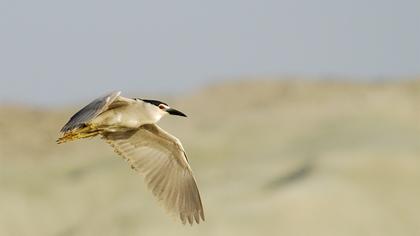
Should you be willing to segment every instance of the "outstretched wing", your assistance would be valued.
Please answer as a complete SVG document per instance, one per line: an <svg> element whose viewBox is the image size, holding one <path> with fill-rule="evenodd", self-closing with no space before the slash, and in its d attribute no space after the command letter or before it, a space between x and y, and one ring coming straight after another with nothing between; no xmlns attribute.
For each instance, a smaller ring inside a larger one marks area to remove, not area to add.
<svg viewBox="0 0 420 236"><path fill-rule="evenodd" d="M163 130L155 124L148 124L140 127L139 129L126 132L121 132L103 133L102 136L115 150L119 154L137 171L143 174L148 187L169 212L178 214L184 224L188 221L191 225L194 219L198 224L201 218L204 222L204 214L200 196L192 171L189 165L183 148L178 139Z"/></svg>
<svg viewBox="0 0 420 236"><path fill-rule="evenodd" d="M93 101L84 107L70 118L70 119L63 127L60 131L65 133L74 129L79 128L106 110L113 101L120 95L121 91L115 91L104 96L98 98Z"/></svg>

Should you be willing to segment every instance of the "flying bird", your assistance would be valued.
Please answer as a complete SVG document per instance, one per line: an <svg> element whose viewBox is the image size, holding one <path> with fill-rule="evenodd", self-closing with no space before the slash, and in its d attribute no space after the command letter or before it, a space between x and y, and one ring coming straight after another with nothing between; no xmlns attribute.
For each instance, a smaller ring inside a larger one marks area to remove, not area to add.
<svg viewBox="0 0 420 236"><path fill-rule="evenodd" d="M96 99L74 114L61 130L62 136L57 140L58 144L74 140L93 137L98 135L113 147L115 152L124 158L132 168L142 174L148 187L169 212L179 216L184 225L187 221L192 225L194 220L198 223L205 218L199 191L184 149L180 141L175 137L165 131L156 124L162 117L168 114L186 117L184 113L170 107L166 103L155 100L122 97L120 91L116 91Z"/></svg>

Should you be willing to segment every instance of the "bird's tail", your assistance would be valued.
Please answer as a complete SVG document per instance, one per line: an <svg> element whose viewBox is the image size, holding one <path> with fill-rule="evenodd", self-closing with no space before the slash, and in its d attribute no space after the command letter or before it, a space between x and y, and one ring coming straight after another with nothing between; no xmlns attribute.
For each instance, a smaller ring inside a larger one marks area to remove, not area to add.
<svg viewBox="0 0 420 236"><path fill-rule="evenodd" d="M98 130L95 126L91 125L86 125L85 127L81 128L77 128L73 130L63 133L63 135L59 138L58 138L56 142L59 144L64 143L69 141L73 141L78 139L89 138L95 137L96 135L100 134L100 130Z"/></svg>

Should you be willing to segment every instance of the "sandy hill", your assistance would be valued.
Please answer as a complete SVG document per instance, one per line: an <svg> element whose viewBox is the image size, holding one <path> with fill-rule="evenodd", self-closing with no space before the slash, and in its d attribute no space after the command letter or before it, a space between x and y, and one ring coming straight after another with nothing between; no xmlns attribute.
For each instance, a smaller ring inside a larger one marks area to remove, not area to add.
<svg viewBox="0 0 420 236"><path fill-rule="evenodd" d="M141 177L129 169L122 159L118 158L106 144L97 139L58 145L54 142L61 127L79 106L61 110L41 109L3 105L0 109L0 190L0 235L164 235L169 233L188 235L254 235L264 233L270 235L419 235L420 207L418 181L420 177L420 81L393 83L355 83L327 81L280 81L261 80L218 84L169 99L168 103L189 115L188 119L167 117L160 125L183 141L199 183L205 207L207 222L199 226L185 227L166 215L146 190Z"/></svg>

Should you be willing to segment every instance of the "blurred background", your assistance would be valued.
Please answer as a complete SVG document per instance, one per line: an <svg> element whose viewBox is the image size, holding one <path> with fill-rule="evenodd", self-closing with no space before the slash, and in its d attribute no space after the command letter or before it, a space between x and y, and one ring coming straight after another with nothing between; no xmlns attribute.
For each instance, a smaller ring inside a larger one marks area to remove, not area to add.
<svg viewBox="0 0 420 236"><path fill-rule="evenodd" d="M237 0L191 1L55 1L1 0L0 5L0 201L0 235L258 235L420 235L420 101L420 33L418 29L420 2L372 0L338 1L325 0L317 1L241 1ZM159 125L182 140L198 182L206 214L206 222L192 227L182 225L178 219L169 217L147 190L141 178L99 138L60 145L55 144L60 128L80 108L95 98L113 90L122 90L125 96L163 100L189 115L188 119L167 117Z"/></svg>

